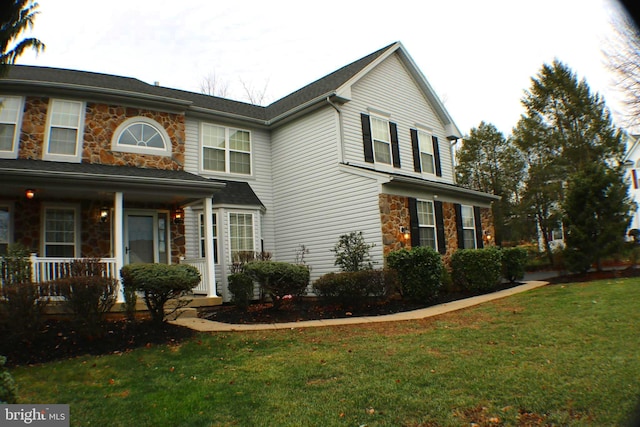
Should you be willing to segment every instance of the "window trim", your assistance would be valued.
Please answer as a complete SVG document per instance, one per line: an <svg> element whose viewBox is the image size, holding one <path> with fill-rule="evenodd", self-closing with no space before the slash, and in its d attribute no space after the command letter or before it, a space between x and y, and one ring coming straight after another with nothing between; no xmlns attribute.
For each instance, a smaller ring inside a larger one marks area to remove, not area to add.
<svg viewBox="0 0 640 427"><path fill-rule="evenodd" d="M219 216L217 211L213 211L212 214L213 234L214 262L215 266L220 264L219 251L219 232L220 226L218 223L218 218ZM204 212L200 211L198 214L198 252L200 258L206 258L206 252L204 246L206 236L204 236Z"/></svg>
<svg viewBox="0 0 640 427"><path fill-rule="evenodd" d="M7 242L0 242L0 244L7 244L8 248L14 241L14 225L13 221L14 215L14 202L0 202L0 208L6 208L8 213L7 236Z"/></svg>
<svg viewBox="0 0 640 427"><path fill-rule="evenodd" d="M421 170L422 175L423 174L431 175L436 176L436 162L435 155L433 147L433 136L432 132L421 128L417 128L418 152ZM432 167L433 172L427 171L423 162L422 155L423 153L431 155ZM425 136L424 140L420 136ZM429 150L425 150L426 147Z"/></svg>
<svg viewBox="0 0 640 427"><path fill-rule="evenodd" d="M199 124L199 161L198 168L201 174L219 174L232 175L246 177L250 177L254 175L254 153L253 132L247 129L243 128L227 126L204 121ZM204 144L204 127L209 126L224 129L225 139L225 144L224 148L206 147ZM204 148L220 150L224 150L224 170L213 170L204 168ZM230 168L230 154L233 152L249 154L249 167L250 171L248 174L239 172L232 172ZM248 133L249 137L249 151L233 150L230 147L230 137L232 131L239 131Z"/></svg>
<svg viewBox="0 0 640 427"><path fill-rule="evenodd" d="M437 224L435 208L435 203L431 200L421 200L417 199L416 202L416 210L417 216L418 230L423 229L429 228L433 230L434 244L431 248L438 252L438 245ZM418 206L422 203L431 204L431 213L432 225L424 224L420 223L420 214ZM421 241L419 246L423 246Z"/></svg>
<svg viewBox="0 0 640 427"><path fill-rule="evenodd" d="M41 257L46 257L46 250L48 243L46 239L47 228L46 230L47 210L63 209L74 210L74 240L73 244L74 250L74 254L71 258L77 258L81 257L81 220L80 216L81 210L78 204L45 203L44 203L43 202L41 213L41 228L40 237L41 241L40 245ZM52 242L50 243L54 244L57 242Z"/></svg>
<svg viewBox="0 0 640 427"><path fill-rule="evenodd" d="M140 154L162 155L167 156L171 155L172 151L172 142L165 128L158 122L150 118L141 116L134 116L136 117L131 117L122 122L114 131L111 142L111 147L113 151ZM136 125L137 124L145 124L155 129L163 140L164 144L164 148L149 147L143 146L136 146L125 144L119 144L119 141L123 133L131 126Z"/></svg>
<svg viewBox="0 0 640 427"><path fill-rule="evenodd" d="M478 248L478 243L476 239L476 227L475 214L474 207L470 205L464 205L460 205L461 218L461 222L463 233L463 242L464 240L464 231L472 230L474 246L471 248L467 248L465 244L464 249L474 249ZM472 225L471 227L465 226L465 209L469 209L471 212L471 221Z"/></svg>
<svg viewBox="0 0 640 427"><path fill-rule="evenodd" d="M21 130L22 121L24 112L24 104L25 100L24 97L18 96L8 96L0 95L0 104L4 100L9 98L18 100L18 109L16 113L15 122L8 122L0 121L0 124L14 124L14 133L12 143L12 150L0 150L0 158L9 159L13 159L17 158L18 154L19 145Z"/></svg>
<svg viewBox="0 0 640 427"><path fill-rule="evenodd" d="M82 101L71 100L67 99L51 98L48 105L44 139L43 154L43 160L70 162L80 163L82 158L82 144L84 140L84 127L86 104ZM54 153L49 153L49 145L52 126L51 122L53 113L54 105L57 102L63 102L74 103L80 105L80 112L77 124L77 128L54 126L57 128L72 129L76 129L75 154L71 155Z"/></svg>
<svg viewBox="0 0 640 427"><path fill-rule="evenodd" d="M379 165L386 167L393 167L393 162L392 141L389 117L385 117L381 115L377 114L371 114L369 117L371 129L371 139L372 143L374 164ZM374 131L374 119L384 122L385 124L386 135L388 139L387 141L380 140L375 138ZM376 141L386 144L388 147L388 151L389 163L378 160L377 155L378 151L376 148Z"/></svg>
<svg viewBox="0 0 640 427"><path fill-rule="evenodd" d="M257 238L258 233L256 221L256 213L254 212L240 211L234 210L227 212L227 222L226 226L227 230L227 238L228 248L227 253L229 262L233 264L232 244L231 221L231 215L250 215L252 219L252 239L253 252L257 252L256 248Z"/></svg>

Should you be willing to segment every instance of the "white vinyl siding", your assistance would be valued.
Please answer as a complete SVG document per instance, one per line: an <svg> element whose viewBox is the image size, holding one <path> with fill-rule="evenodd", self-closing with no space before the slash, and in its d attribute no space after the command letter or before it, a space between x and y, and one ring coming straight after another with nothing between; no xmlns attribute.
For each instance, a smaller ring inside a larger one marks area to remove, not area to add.
<svg viewBox="0 0 640 427"><path fill-rule="evenodd" d="M19 97L0 96L0 158L17 158L21 121L23 106L23 99Z"/></svg>
<svg viewBox="0 0 640 427"><path fill-rule="evenodd" d="M82 132L84 117L84 102L51 99L49 104L47 118L47 126L45 136L45 147L43 157L46 160L80 162L82 153Z"/></svg>
<svg viewBox="0 0 640 427"><path fill-rule="evenodd" d="M431 130L431 135L436 136L439 142L439 154L443 177L430 176L429 179L450 183L454 183L452 156L450 144L446 137L445 126L429 102L397 56L392 55L352 86L351 101L342 106L342 114L344 126L344 162L369 168L373 167L363 161L363 140L360 113L364 111L382 111L393 115L392 121L397 124L401 167L397 172L418 177L422 176L420 172L415 172L412 161L413 157L410 129ZM431 143L430 138L427 143Z"/></svg>

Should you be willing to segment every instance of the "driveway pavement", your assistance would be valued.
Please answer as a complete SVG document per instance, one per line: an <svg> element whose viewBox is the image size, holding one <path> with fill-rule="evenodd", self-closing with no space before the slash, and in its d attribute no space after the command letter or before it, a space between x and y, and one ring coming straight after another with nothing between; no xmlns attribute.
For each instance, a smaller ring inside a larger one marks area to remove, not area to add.
<svg viewBox="0 0 640 427"><path fill-rule="evenodd" d="M406 312L379 316L316 320L296 322L267 324L230 324L198 318L179 318L170 323L191 328L197 331L204 332L249 331L303 328L342 325L350 325L372 323L422 319L462 309L527 291L547 285L544 280L535 280L525 277L528 281L521 285L489 294L482 295L425 308Z"/></svg>

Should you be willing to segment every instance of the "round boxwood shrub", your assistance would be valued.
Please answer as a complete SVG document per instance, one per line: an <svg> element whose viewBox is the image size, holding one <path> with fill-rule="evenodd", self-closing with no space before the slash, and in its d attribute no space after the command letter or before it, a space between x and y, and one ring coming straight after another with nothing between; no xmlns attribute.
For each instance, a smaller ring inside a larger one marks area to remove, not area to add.
<svg viewBox="0 0 640 427"><path fill-rule="evenodd" d="M452 255L451 260L452 278L454 283L463 289L474 292L485 292L496 288L500 281L502 274L502 270L501 251L495 248L488 248L484 249L462 249L458 250Z"/></svg>
<svg viewBox="0 0 640 427"><path fill-rule="evenodd" d="M403 249L392 252L387 255L387 264L391 269L396 270L401 293L404 297L421 302L427 302L436 298L442 287L444 268L441 255L430 247L415 247L409 250Z"/></svg>
<svg viewBox="0 0 640 427"><path fill-rule="evenodd" d="M306 266L274 261L253 261L245 265L245 272L260 284L261 290L264 295L268 295L276 308L279 307L283 297L290 295L294 297L300 296L304 293L309 282L309 270Z"/></svg>

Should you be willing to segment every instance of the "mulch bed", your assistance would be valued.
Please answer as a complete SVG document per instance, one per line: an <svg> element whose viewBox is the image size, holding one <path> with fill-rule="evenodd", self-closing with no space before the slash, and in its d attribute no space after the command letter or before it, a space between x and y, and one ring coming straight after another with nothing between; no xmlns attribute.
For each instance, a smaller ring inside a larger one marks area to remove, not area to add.
<svg viewBox="0 0 640 427"><path fill-rule="evenodd" d="M177 343L195 336L196 332L188 328L164 323L159 329L148 320L143 319L135 322L124 320L112 320L104 323L104 327L100 333L92 335L80 332L74 323L66 320L47 320L40 331L29 337L17 337L8 330L0 330L0 355L6 356L8 366L42 363L88 354L95 355L123 353L139 347ZM478 294L464 293L449 293L427 304L420 304L397 298L386 301L371 300L358 304L330 304L303 298L298 301L288 301L277 310L269 303L252 304L248 309L239 309L232 305L224 304L202 313L202 317L219 322L242 324L255 324L293 322L322 319L384 315L422 308L473 296ZM613 271L592 272L578 275L566 275L545 280L555 284L628 277L640 277L640 269L627 268ZM513 286L506 284L503 288Z"/></svg>

